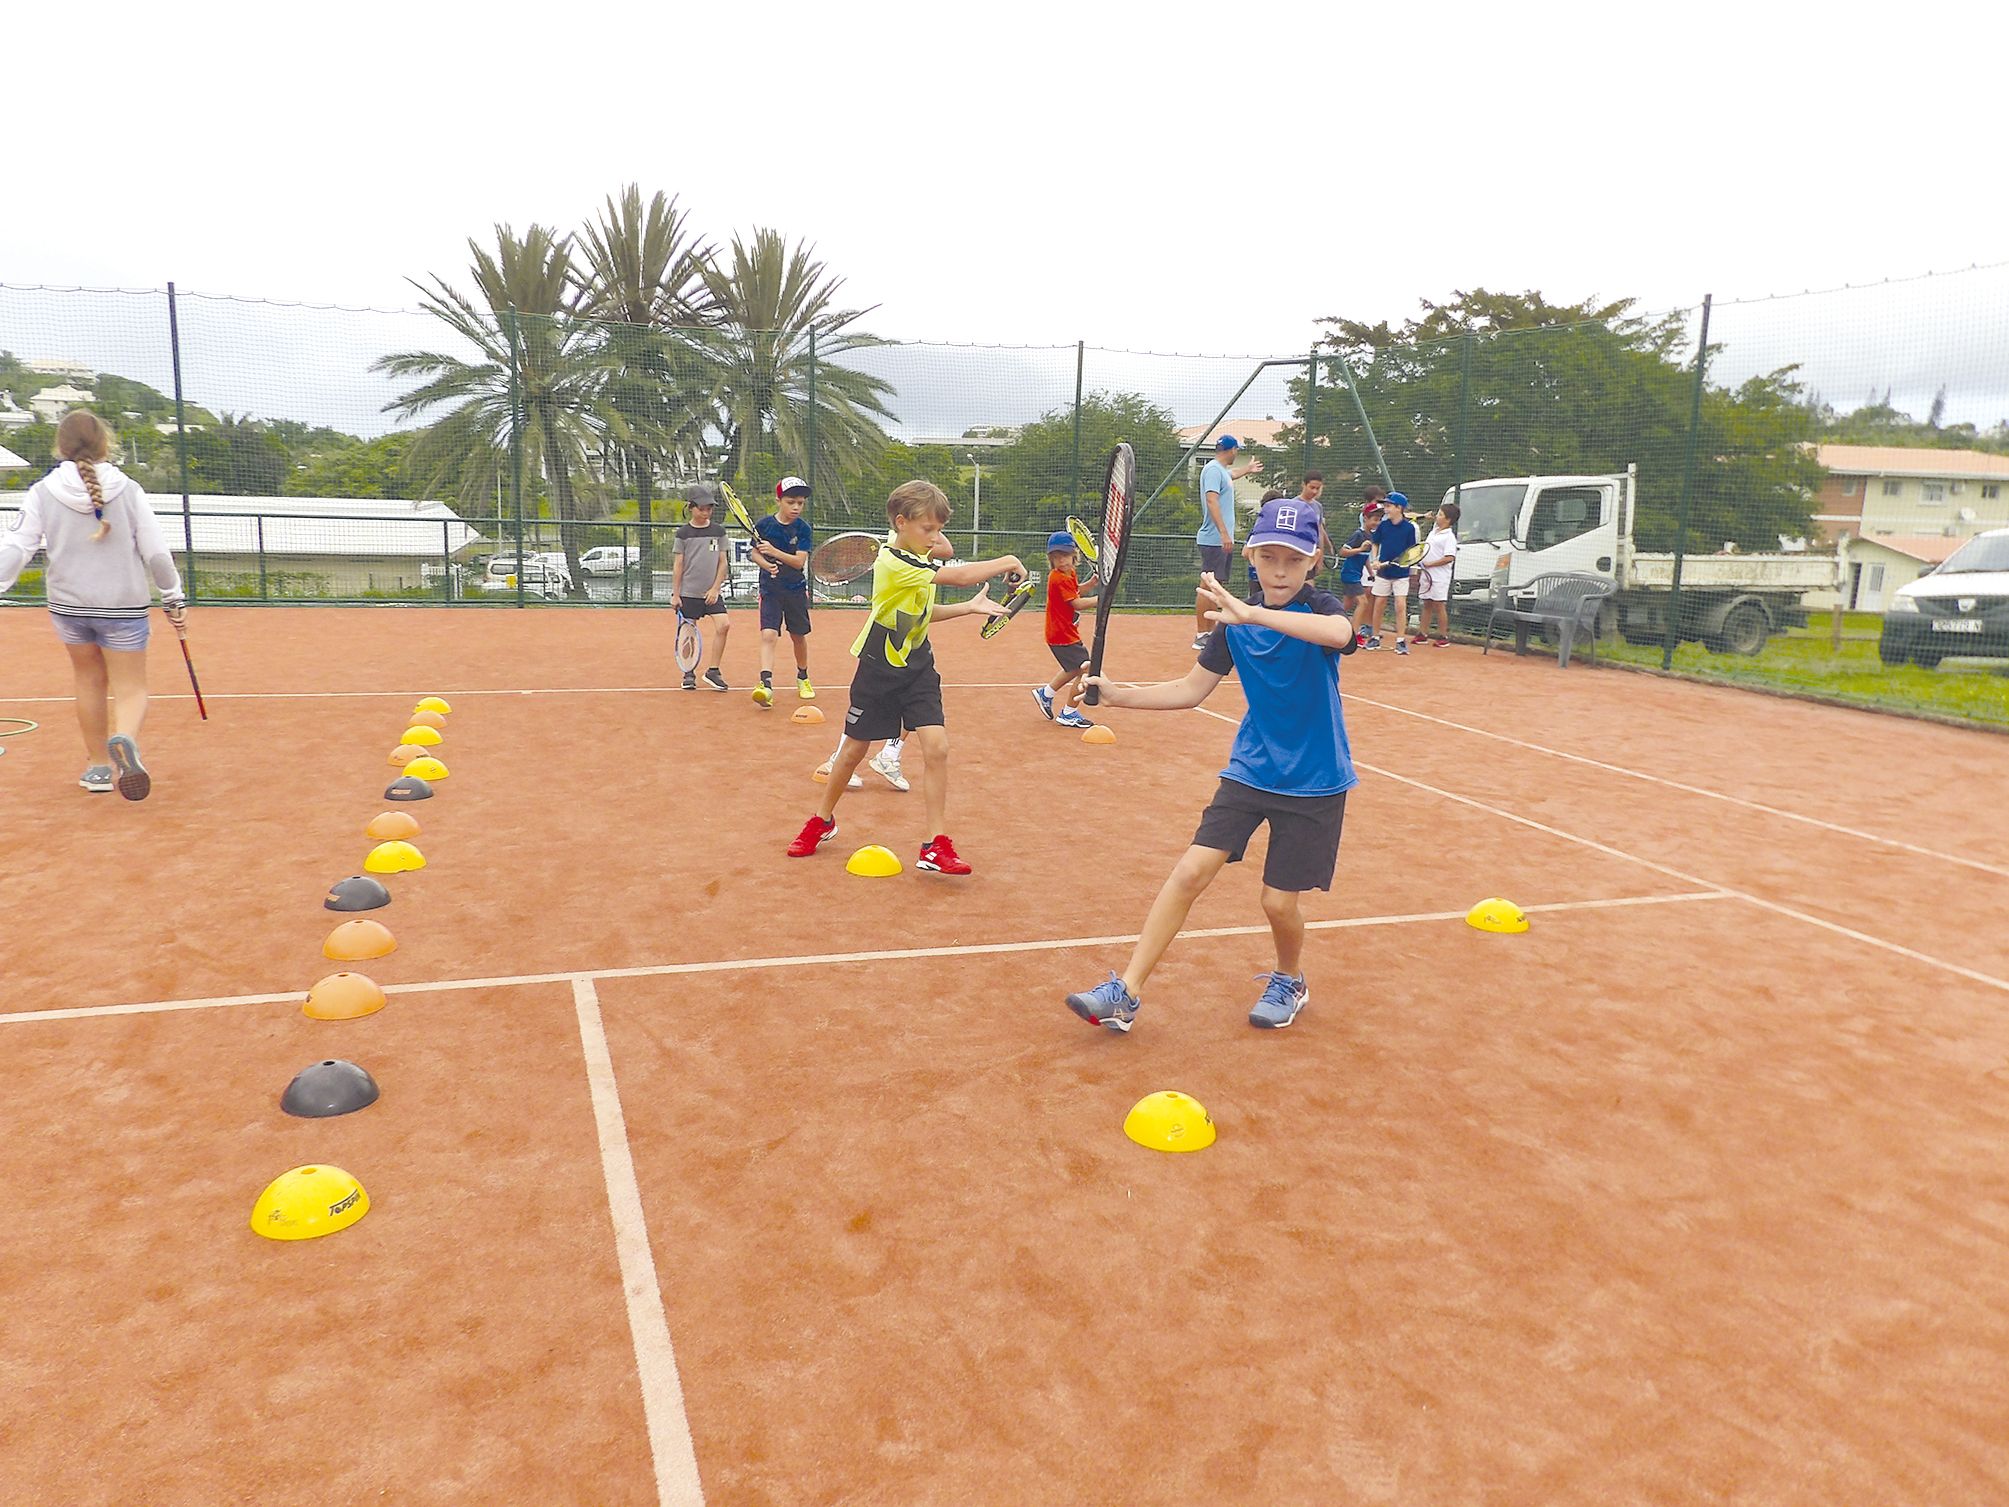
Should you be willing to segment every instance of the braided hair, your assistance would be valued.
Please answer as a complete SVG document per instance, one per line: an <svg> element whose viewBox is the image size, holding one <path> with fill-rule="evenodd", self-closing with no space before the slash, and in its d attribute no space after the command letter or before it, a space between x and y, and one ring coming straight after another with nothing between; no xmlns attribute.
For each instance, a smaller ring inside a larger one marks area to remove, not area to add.
<svg viewBox="0 0 2009 1507"><path fill-rule="evenodd" d="M104 515L105 500L95 464L109 457L113 437L110 429L98 416L88 410L76 409L65 415L58 428L55 446L56 457L75 462L91 500L98 527L91 537L94 543L109 536L111 525Z"/></svg>

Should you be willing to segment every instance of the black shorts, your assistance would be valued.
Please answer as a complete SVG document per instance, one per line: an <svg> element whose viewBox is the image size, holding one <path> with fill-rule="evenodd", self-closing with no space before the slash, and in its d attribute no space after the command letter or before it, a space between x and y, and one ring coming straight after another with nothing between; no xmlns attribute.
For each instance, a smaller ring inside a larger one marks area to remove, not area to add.
<svg viewBox="0 0 2009 1507"><path fill-rule="evenodd" d="M723 601L709 602L703 597L686 597L677 598L677 609L684 618L694 620L713 615L727 615L728 610Z"/></svg>
<svg viewBox="0 0 2009 1507"><path fill-rule="evenodd" d="M1216 580L1229 585L1233 550L1229 545L1200 545L1199 549L1203 572L1212 574Z"/></svg>
<svg viewBox="0 0 2009 1507"><path fill-rule="evenodd" d="M903 732L930 726L945 726L941 681L931 653L922 664L895 669L876 657L861 658L850 689L850 706L845 719L844 736L863 742L900 738Z"/></svg>
<svg viewBox="0 0 2009 1507"><path fill-rule="evenodd" d="M1253 832L1267 820L1271 831L1263 875L1265 886L1282 891L1329 890L1334 875L1343 822L1346 792L1325 796L1298 797L1268 793L1223 777L1212 802L1203 813L1192 845L1227 852L1230 862L1241 862Z"/></svg>
<svg viewBox="0 0 2009 1507"><path fill-rule="evenodd" d="M1090 658L1088 650L1084 644L1077 642L1070 644L1048 644L1050 652L1063 670L1071 674L1087 667Z"/></svg>
<svg viewBox="0 0 2009 1507"><path fill-rule="evenodd" d="M759 598L759 626L764 631L779 631L784 628L792 635L805 636L812 632L807 592L777 591L762 591Z"/></svg>

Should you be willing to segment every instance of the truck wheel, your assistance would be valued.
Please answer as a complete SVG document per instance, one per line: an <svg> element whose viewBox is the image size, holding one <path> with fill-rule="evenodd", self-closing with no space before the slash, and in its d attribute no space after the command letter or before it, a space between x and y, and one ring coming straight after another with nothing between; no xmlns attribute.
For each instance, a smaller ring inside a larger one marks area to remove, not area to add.
<svg viewBox="0 0 2009 1507"><path fill-rule="evenodd" d="M1878 648L1879 658L1885 667L1899 666L1905 663L1907 656L1902 643L1889 637L1880 637Z"/></svg>
<svg viewBox="0 0 2009 1507"><path fill-rule="evenodd" d="M1763 608L1753 602L1745 602L1731 609L1710 647L1717 652L1755 656L1762 652L1769 637L1770 621Z"/></svg>
<svg viewBox="0 0 2009 1507"><path fill-rule="evenodd" d="M1937 668L1943 656L1939 651L1929 648L1920 648L1914 652L1913 658L1922 669L1933 670Z"/></svg>

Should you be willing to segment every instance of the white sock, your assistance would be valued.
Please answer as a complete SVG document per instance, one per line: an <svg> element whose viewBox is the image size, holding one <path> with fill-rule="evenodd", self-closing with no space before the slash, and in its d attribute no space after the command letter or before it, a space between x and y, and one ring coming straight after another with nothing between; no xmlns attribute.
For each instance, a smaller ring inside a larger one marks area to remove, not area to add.
<svg viewBox="0 0 2009 1507"><path fill-rule="evenodd" d="M886 762L893 764L900 764L904 740L900 739L889 740L883 745L882 756Z"/></svg>

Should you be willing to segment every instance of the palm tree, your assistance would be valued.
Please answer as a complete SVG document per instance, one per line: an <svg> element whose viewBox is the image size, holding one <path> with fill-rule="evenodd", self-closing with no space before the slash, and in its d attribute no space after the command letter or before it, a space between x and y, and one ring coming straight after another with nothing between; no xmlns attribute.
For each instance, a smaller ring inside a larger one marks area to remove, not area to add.
<svg viewBox="0 0 2009 1507"><path fill-rule="evenodd" d="M638 186L631 184L617 197L609 195L598 221L581 233L583 268L576 272L575 312L600 324L593 334L606 370L605 403L625 420L633 441L623 448L623 460L636 481L643 598L652 596L654 555L651 532L654 481L658 465L665 459L698 457L716 417L710 355L697 335L714 318L703 272L713 252L698 240L675 200L657 192L644 208Z"/></svg>
<svg viewBox="0 0 2009 1507"><path fill-rule="evenodd" d="M705 279L719 321L711 344L716 353L721 428L736 472L744 478L752 456L770 448L808 467L810 351L813 333L816 366L815 401L817 449L825 464L818 472L837 496L888 443L876 420L893 417L884 400L894 392L889 383L838 362L843 353L888 343L850 327L872 310L840 309L834 303L844 280L829 274L807 242L790 247L778 231L761 228L748 244L735 235L727 259L710 265Z"/></svg>
<svg viewBox="0 0 2009 1507"><path fill-rule="evenodd" d="M512 445L520 446L522 474L548 478L560 524L561 541L577 593L583 590L575 478L587 469L590 450L604 428L625 441L626 423L600 401L604 372L594 359L585 325L570 317L567 302L574 280L570 238L533 224L520 240L509 226L498 225L494 253L469 240L476 297L463 294L435 275L431 287L415 281L424 307L472 348L473 355L417 350L382 357L373 368L393 376L421 378L419 385L385 406L387 411L414 418L442 405L455 405L415 443L406 463L428 492L450 488L465 503L493 497Z"/></svg>

